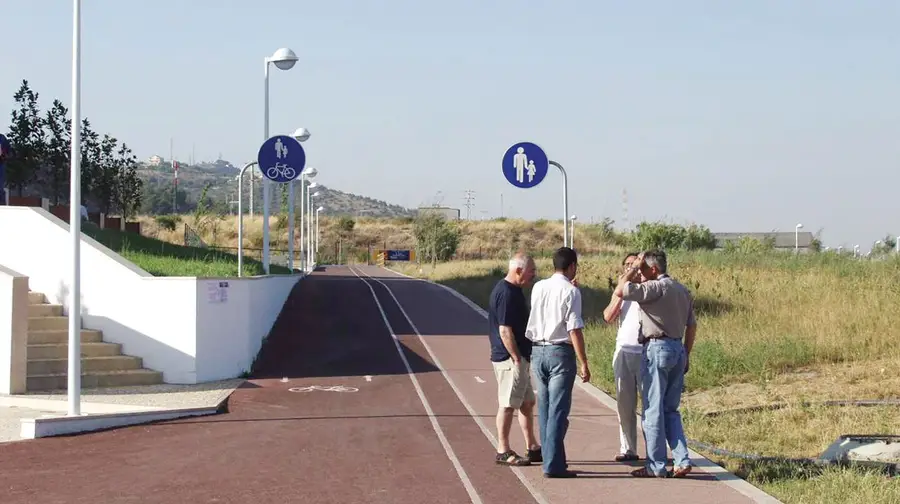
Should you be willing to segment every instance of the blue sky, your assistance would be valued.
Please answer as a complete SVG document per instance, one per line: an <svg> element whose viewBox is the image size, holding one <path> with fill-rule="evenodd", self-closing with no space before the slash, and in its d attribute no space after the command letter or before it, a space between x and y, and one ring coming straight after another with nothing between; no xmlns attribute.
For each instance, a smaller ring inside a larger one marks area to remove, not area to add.
<svg viewBox="0 0 900 504"><path fill-rule="evenodd" d="M476 191L474 217L499 215L502 192L506 216L559 218L562 214L561 179L553 170L536 189L513 188L502 176L500 162L507 147L519 141L535 141L569 172L569 208L581 221L622 217L621 189L627 188L630 222L645 219L703 223L716 231L792 231L796 222L821 233L827 245L868 248L875 239L900 233L900 100L896 99L900 83L900 3L892 1L567 1L511 1L332 0L324 2L209 0L91 0L83 2L83 113L100 130L126 141L142 159L156 153L168 158L170 137L178 159L214 160L219 154L236 164L253 159L263 138L263 58L284 45L298 53L301 61L288 73L272 69L270 133L288 133L303 125L313 134L304 146L324 185L412 207L431 202L441 190L445 204L462 207L465 189ZM57 96L68 105L71 94L71 1L8 0L2 7L3 70L0 74L0 108L9 123L13 94L24 77L40 95L44 108Z"/></svg>

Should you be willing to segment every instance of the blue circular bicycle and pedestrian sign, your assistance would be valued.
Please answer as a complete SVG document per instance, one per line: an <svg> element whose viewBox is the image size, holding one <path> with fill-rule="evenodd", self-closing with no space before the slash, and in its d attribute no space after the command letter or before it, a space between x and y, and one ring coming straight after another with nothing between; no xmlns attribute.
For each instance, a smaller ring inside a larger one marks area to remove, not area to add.
<svg viewBox="0 0 900 504"><path fill-rule="evenodd" d="M508 149L503 157L502 168L505 178L513 185L520 188L532 188L541 183L547 174L549 167L549 159L544 150L532 142L521 142L515 144Z"/></svg>
<svg viewBox="0 0 900 504"><path fill-rule="evenodd" d="M305 167L306 155L300 143L295 138L284 135L276 135L266 140L259 149L257 161L259 169L267 179L277 183L286 183L296 179L303 171Z"/></svg>

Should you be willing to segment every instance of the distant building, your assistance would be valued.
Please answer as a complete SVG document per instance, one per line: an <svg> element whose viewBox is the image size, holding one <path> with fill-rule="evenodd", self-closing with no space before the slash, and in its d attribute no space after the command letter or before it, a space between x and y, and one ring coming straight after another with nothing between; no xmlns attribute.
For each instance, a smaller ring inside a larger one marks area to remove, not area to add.
<svg viewBox="0 0 900 504"><path fill-rule="evenodd" d="M435 213L441 215L448 220L460 220L460 209L456 208L442 207L421 207L417 209L418 214Z"/></svg>
<svg viewBox="0 0 900 504"><path fill-rule="evenodd" d="M795 232L772 232L768 233L750 232L748 233L713 233L715 237L717 249L724 248L727 242L736 242L746 237L762 241L774 241L774 249L786 249L793 250L795 247ZM797 244L801 250L806 250L810 249L814 238L812 232L800 232L796 237Z"/></svg>
<svg viewBox="0 0 900 504"><path fill-rule="evenodd" d="M148 161L148 165L151 166L159 166L163 164L165 160L161 157L157 155L154 155L149 157Z"/></svg>

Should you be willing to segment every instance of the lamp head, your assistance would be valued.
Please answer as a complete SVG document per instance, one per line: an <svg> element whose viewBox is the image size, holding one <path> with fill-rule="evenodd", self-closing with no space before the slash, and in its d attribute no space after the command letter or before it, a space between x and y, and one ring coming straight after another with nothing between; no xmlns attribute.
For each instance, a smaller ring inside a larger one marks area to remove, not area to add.
<svg viewBox="0 0 900 504"><path fill-rule="evenodd" d="M313 182L308 185L309 190L310 189L312 189L318 186L319 185L315 182Z"/></svg>
<svg viewBox="0 0 900 504"><path fill-rule="evenodd" d="M295 53L290 48L280 48L267 60L274 63L277 68L281 70L288 70L292 68L299 59Z"/></svg>
<svg viewBox="0 0 900 504"><path fill-rule="evenodd" d="M292 135L294 138L300 142L306 141L310 136L310 132L305 128L301 127L296 129Z"/></svg>
<svg viewBox="0 0 900 504"><path fill-rule="evenodd" d="M321 211L325 210L324 206L321 206L316 209L317 211Z"/></svg>
<svg viewBox="0 0 900 504"><path fill-rule="evenodd" d="M317 191L310 196L315 197L316 197L320 195L320 192Z"/></svg>
<svg viewBox="0 0 900 504"><path fill-rule="evenodd" d="M303 172L304 176L308 179L312 179L313 178L318 174L318 170L316 168L312 167L307 167Z"/></svg>

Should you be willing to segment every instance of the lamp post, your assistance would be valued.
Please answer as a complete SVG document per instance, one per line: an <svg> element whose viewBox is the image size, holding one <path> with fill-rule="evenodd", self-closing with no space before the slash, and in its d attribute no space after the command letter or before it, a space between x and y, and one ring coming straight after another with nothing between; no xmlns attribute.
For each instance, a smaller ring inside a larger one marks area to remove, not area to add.
<svg viewBox="0 0 900 504"><path fill-rule="evenodd" d="M324 206L319 206L316 210L316 233L315 246L314 250L317 255L319 248L320 237L319 222L319 212L324 210Z"/></svg>
<svg viewBox="0 0 900 504"><path fill-rule="evenodd" d="M313 212L312 199L320 195L320 192L317 191L308 195L307 222L307 239L308 263L312 269L314 262L312 230ZM313 189L319 185L314 182L309 185L309 189Z"/></svg>
<svg viewBox="0 0 900 504"><path fill-rule="evenodd" d="M288 200L289 204L288 209L288 266L292 274L294 271L294 196L294 179L288 183ZM310 132L305 128L301 128L296 129L292 136L299 142L305 142L310 136ZM302 176L301 183L302 185Z"/></svg>
<svg viewBox="0 0 900 504"><path fill-rule="evenodd" d="M310 167L301 174L301 180L300 223L300 241L302 269L306 271L307 258L306 237L309 235L305 228L307 227L305 218L306 214L308 193L309 186L316 182L309 183L309 180L315 178L318 173L317 168Z"/></svg>
<svg viewBox="0 0 900 504"><path fill-rule="evenodd" d="M803 224L798 223L795 227L795 253L799 253L799 231L802 227L803 229Z"/></svg>
<svg viewBox="0 0 900 504"><path fill-rule="evenodd" d="M81 198L81 95L81 0L73 0L73 33L71 127L69 226L71 242L71 262L68 308L68 371L67 376L68 416L81 416L81 344L80 262L81 216L80 210Z"/></svg>
<svg viewBox="0 0 900 504"><path fill-rule="evenodd" d="M270 57L264 59L264 136L264 141L269 138L269 67L270 63L274 63L277 68L284 71L291 69L299 59L291 49L285 48L280 48ZM269 234L270 194L271 182L266 178L263 182L263 202L264 206L263 213L263 246L262 257L265 274L269 274Z"/></svg>
<svg viewBox="0 0 900 504"><path fill-rule="evenodd" d="M574 247L575 225L575 221L577 220L577 216L573 214L570 218L571 220L571 230L570 235L571 247L574 251Z"/></svg>

